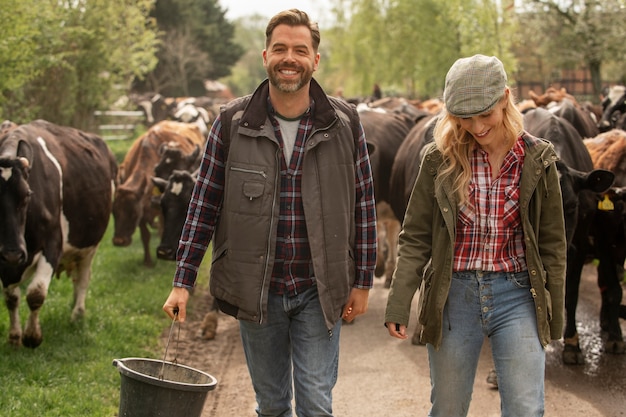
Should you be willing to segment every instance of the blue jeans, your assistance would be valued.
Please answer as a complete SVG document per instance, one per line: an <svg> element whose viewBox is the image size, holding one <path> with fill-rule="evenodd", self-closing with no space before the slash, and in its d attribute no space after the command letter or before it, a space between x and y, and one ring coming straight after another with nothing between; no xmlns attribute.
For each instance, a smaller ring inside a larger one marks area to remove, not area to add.
<svg viewBox="0 0 626 417"><path fill-rule="evenodd" d="M429 357L431 380L431 409L429 417L465 417L468 412L478 363L485 336L489 336L498 382L498 387L501 399L501 412L503 417L541 417L544 412L544 392L545 352L539 340L536 322L536 315L527 272L515 273L499 273L474 271L453 272L450 291L443 315L443 335L441 347L436 351L432 345L427 345Z"/></svg>
<svg viewBox="0 0 626 417"><path fill-rule="evenodd" d="M269 294L267 321L262 324L240 321L240 332L249 371L256 396L258 416L292 417L292 396L295 388L295 399L296 415L300 417L332 416L332 390L337 380L341 321L340 319L331 331L327 329L318 296L317 288L313 287L296 296Z"/></svg>

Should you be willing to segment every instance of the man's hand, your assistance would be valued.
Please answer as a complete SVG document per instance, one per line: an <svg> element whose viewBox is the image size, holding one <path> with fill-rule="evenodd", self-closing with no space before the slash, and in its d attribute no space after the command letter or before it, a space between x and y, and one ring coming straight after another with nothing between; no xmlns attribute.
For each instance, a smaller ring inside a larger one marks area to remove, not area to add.
<svg viewBox="0 0 626 417"><path fill-rule="evenodd" d="M342 319L348 322L352 322L356 317L365 313L368 309L368 305L369 289L364 289L352 288L350 294L348 301L344 307L342 314Z"/></svg>
<svg viewBox="0 0 626 417"><path fill-rule="evenodd" d="M178 313L178 319L181 323L185 321L186 315L186 307L189 297L189 292L186 288L178 287L173 287L168 298L163 306L163 310L167 313L170 318L174 319ZM174 311L177 310L177 313Z"/></svg>

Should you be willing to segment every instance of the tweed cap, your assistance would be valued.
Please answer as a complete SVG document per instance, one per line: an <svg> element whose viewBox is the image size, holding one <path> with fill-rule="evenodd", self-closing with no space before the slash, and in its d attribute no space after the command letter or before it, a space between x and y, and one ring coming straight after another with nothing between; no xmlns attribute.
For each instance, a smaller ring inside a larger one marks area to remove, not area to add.
<svg viewBox="0 0 626 417"><path fill-rule="evenodd" d="M475 55L471 57L458 59L449 70L445 78L444 100L447 111L454 116L464 118L472 117L490 111L504 94L507 82L507 77L502 63L496 56L488 57L484 55Z"/></svg>

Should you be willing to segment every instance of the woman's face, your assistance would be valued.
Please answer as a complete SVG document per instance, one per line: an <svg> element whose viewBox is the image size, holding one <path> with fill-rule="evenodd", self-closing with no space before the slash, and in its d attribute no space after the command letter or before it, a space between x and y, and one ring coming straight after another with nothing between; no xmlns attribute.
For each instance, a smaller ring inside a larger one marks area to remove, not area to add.
<svg viewBox="0 0 626 417"><path fill-rule="evenodd" d="M502 132L504 109L508 101L508 89L503 97L493 109L489 111L470 118L457 118L461 128L471 134L475 141L484 149L500 146L501 143L506 143L506 138L503 137Z"/></svg>

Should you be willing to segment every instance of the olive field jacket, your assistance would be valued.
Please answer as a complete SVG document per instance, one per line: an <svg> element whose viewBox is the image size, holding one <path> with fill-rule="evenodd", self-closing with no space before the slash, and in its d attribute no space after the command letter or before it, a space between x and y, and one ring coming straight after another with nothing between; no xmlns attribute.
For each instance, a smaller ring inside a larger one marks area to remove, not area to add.
<svg viewBox="0 0 626 417"><path fill-rule="evenodd" d="M452 179L441 181L437 174L444 163L441 153L432 143L426 151L421 164L420 171L409 202L399 242L398 260L387 302L385 321L408 325L412 298L419 288L418 319L422 327L420 338L422 343L428 343L437 348L441 345L443 312L451 284L458 205L456 196L452 191ZM561 337L564 320L564 294L566 263L566 241L560 184L556 164L558 158L552 145L548 142L523 132L525 154L520 183L520 210L526 250L526 260L537 319L538 336L543 346Z"/></svg>

